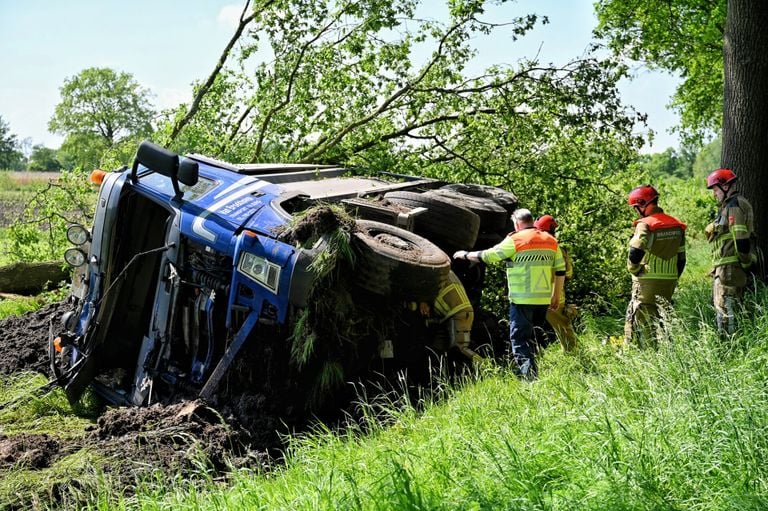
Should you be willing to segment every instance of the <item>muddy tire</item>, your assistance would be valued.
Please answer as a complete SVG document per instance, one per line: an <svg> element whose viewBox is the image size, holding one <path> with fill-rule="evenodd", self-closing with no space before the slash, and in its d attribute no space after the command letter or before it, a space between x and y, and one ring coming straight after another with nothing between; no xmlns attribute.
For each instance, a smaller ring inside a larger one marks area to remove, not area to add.
<svg viewBox="0 0 768 511"><path fill-rule="evenodd" d="M447 199L454 204L466 208L478 215L480 219L480 232L490 232L504 229L508 225L509 214L506 209L499 204L492 198L476 197L448 189L437 189L425 193L424 196L435 196Z"/></svg>
<svg viewBox="0 0 768 511"><path fill-rule="evenodd" d="M453 204L450 199L434 195L429 195L403 191L385 193L384 198L390 202L412 208L425 207L427 211L416 217L414 231L423 237L427 238L447 253L451 254L457 250L468 249L474 245L480 228L480 219L478 215L463 207Z"/></svg>
<svg viewBox="0 0 768 511"><path fill-rule="evenodd" d="M447 280L450 269L450 258L434 244L416 234L394 226L372 221L358 220L353 242L358 257L355 264L356 284L360 287L378 295L400 298L410 300L431 302Z"/></svg>

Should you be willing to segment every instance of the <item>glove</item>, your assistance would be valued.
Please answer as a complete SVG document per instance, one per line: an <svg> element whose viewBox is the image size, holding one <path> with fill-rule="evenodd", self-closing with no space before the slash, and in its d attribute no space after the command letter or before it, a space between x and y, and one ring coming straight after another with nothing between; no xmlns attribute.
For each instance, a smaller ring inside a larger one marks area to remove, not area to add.
<svg viewBox="0 0 768 511"><path fill-rule="evenodd" d="M458 250L460 251L456 251L453 255L453 259L466 259L467 257L468 252L465 250Z"/></svg>
<svg viewBox="0 0 768 511"><path fill-rule="evenodd" d="M716 234L716 224L713 222L707 225L705 229L705 233L708 241L711 242L715 238Z"/></svg>

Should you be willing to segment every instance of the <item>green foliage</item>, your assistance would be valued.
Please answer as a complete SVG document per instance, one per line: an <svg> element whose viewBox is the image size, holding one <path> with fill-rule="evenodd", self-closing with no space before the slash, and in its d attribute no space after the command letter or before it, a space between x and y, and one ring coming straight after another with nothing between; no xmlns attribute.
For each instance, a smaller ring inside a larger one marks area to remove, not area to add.
<svg viewBox="0 0 768 511"><path fill-rule="evenodd" d="M595 7L599 22L594 35L607 39L609 47L618 55L631 60L644 62L650 66L678 73L683 79L671 103L681 114L681 130L693 139L698 139L703 135L718 131L722 123L723 79L723 45L727 0L597 0Z"/></svg>
<svg viewBox="0 0 768 511"><path fill-rule="evenodd" d="M10 316L20 316L28 312L35 311L48 304L58 302L64 299L69 293L69 287L65 286L58 289L50 290L33 297L23 296L8 298L0 298L0 320Z"/></svg>
<svg viewBox="0 0 768 511"><path fill-rule="evenodd" d="M42 261L61 258L63 252L69 244L66 238L66 228L75 223L90 225L93 217L93 192L86 173L79 170L62 172L57 182L51 181L45 186L38 189L31 197L20 216L8 230L8 252L15 261Z"/></svg>
<svg viewBox="0 0 768 511"><path fill-rule="evenodd" d="M16 135L10 132L10 128L0 115L0 170L20 170L23 166L24 160L24 156L19 149L19 143Z"/></svg>
<svg viewBox="0 0 768 511"><path fill-rule="evenodd" d="M54 149L48 148L42 145L35 145L33 148L29 158L28 166L28 170L37 171L58 171L62 169L62 165L58 159L58 151Z"/></svg>
<svg viewBox="0 0 768 511"><path fill-rule="evenodd" d="M101 155L107 151L108 145L105 139L98 135L90 133L74 133L66 136L59 150L59 157L65 169L70 170L75 168L88 169L100 168Z"/></svg>
<svg viewBox="0 0 768 511"><path fill-rule="evenodd" d="M693 164L693 176L701 183L705 183L706 177L714 170L720 167L722 147L722 137L719 136L713 140L702 148L700 152L697 154Z"/></svg>
<svg viewBox="0 0 768 511"><path fill-rule="evenodd" d="M88 428L93 426L96 414L97 406L92 396L74 411L60 389L44 391L47 380L42 374L23 373L10 376L0 376L0 427L4 439L24 435L46 435L53 440L77 445L79 440L86 437ZM94 468L97 464L96 456L87 449L70 449L60 451L50 466L42 467L28 466L31 460L23 458L13 466L3 465L4 474L0 481L0 508L6 509L37 508L71 508L68 502L70 495L85 492L86 486L92 491L98 486L94 476ZM60 485L64 480L77 480L84 484ZM81 501L85 499L84 495L79 494ZM41 502L49 502L44 507Z"/></svg>
<svg viewBox="0 0 768 511"><path fill-rule="evenodd" d="M355 222L340 206L320 204L294 216L287 230L280 235L306 248L312 248L318 241L326 246L308 268L313 274L313 281L306 307L297 316L290 339L290 362L297 371L296 378L309 382L310 391L306 401L307 408L319 405L330 396L330 392L344 382L344 367L342 362L354 357L357 342L361 342L361 332L355 328L364 321L352 300L348 279L354 259L351 238Z"/></svg>
<svg viewBox="0 0 768 511"><path fill-rule="evenodd" d="M131 74L106 68L88 68L66 80L60 90L62 100L56 107L55 112L49 123L50 131L68 136L61 148L65 168L95 168L105 159L109 166L128 163L138 141L152 132L151 122L156 114L150 104L150 92L140 87ZM110 152L104 157L105 150Z"/></svg>
<svg viewBox="0 0 768 511"><path fill-rule="evenodd" d="M624 194L636 184L628 169L642 140L633 134L639 117L621 104L616 86L627 70L612 59L582 58L557 68L532 60L491 68L476 76L466 72L473 59L472 39L493 32L514 40L523 36L540 21L533 14L504 21L483 19L484 2L452 2L445 23L416 18L417 1L312 2L298 1L257 5L248 37L241 37L237 62L217 75L209 92L201 98L199 110L174 141L168 140L176 121L184 116L186 105L171 113L159 134L177 150L200 152L232 161L329 162L366 169L436 177L449 181L486 183L512 190L537 214L554 213L565 227L561 233L572 248L581 273L574 285L579 296L587 297L600 288L610 300L628 289L623 266L624 238L632 217L624 206ZM250 58L259 52L276 55L272 62L254 63ZM412 59L416 49L426 56L421 63Z"/></svg>
<svg viewBox="0 0 768 511"><path fill-rule="evenodd" d="M652 179L671 177L685 178L692 176L692 166L695 155L688 152L676 150L672 148L668 148L664 152L647 155L641 155L639 161L644 173Z"/></svg>
<svg viewBox="0 0 768 511"><path fill-rule="evenodd" d="M658 183L658 189L661 196L660 204L665 211L679 219L687 225L686 236L687 240L696 239L706 239L704 232L705 227L716 210L716 204L710 190L707 190L702 181L691 178L686 180L673 179L663 180Z"/></svg>

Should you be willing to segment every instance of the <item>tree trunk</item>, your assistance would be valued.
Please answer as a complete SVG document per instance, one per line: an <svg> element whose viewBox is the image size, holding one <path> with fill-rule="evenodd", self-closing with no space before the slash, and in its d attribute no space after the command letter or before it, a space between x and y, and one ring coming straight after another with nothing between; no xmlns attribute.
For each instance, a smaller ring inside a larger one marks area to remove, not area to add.
<svg viewBox="0 0 768 511"><path fill-rule="evenodd" d="M33 295L42 292L48 285L56 286L59 282L70 279L70 271L62 267L62 262L55 261L53 262L39 262L29 263L19 262L6 266L0 267L0 292L14 294Z"/></svg>
<svg viewBox="0 0 768 511"><path fill-rule="evenodd" d="M721 159L721 167L732 169L738 176L739 189L753 206L758 242L764 253L768 255L768 209L765 199L768 187L768 2L751 0L728 0L728 7L724 43L724 98L723 143Z"/></svg>

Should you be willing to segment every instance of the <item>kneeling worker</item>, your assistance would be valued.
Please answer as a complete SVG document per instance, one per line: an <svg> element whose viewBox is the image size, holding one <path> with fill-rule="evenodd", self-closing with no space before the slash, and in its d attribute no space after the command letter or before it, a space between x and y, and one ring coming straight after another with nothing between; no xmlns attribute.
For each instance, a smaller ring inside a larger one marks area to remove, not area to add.
<svg viewBox="0 0 768 511"><path fill-rule="evenodd" d="M455 345L460 352L475 363L483 359L470 348L470 335L474 319L474 311L463 285L455 273L451 270L448 282L440 291L433 305L434 310L441 323L447 321L451 347Z"/></svg>

